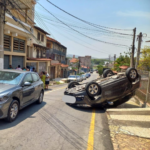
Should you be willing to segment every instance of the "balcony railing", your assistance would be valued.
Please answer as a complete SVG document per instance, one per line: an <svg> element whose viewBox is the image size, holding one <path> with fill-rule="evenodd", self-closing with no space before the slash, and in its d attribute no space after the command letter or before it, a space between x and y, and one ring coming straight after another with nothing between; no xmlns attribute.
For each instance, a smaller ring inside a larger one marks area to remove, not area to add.
<svg viewBox="0 0 150 150"><path fill-rule="evenodd" d="M63 56L64 56L67 54L63 52L55 49L54 48L53 53Z"/></svg>

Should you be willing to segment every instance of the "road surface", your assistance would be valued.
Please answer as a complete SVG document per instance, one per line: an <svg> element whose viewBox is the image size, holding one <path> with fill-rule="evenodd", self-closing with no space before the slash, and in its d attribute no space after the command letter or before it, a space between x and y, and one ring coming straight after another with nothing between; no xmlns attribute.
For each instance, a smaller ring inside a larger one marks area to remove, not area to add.
<svg viewBox="0 0 150 150"><path fill-rule="evenodd" d="M44 97L44 101L41 105L33 104L20 111L18 118L14 122L10 123L5 122L4 120L0 120L0 150L113 150L112 146L110 136L105 110L99 109L95 110L89 107L72 107L65 104L61 99L66 85L54 86L50 91L46 92ZM97 78L99 76L94 72L91 77L86 81L89 81Z"/></svg>

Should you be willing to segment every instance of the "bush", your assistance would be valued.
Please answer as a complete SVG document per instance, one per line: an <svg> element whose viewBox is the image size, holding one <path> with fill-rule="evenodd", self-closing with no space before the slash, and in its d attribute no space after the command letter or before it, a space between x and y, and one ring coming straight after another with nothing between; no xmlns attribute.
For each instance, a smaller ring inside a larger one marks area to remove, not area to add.
<svg viewBox="0 0 150 150"><path fill-rule="evenodd" d="M98 65L97 67L99 75L102 75L103 71L103 66L102 65Z"/></svg>

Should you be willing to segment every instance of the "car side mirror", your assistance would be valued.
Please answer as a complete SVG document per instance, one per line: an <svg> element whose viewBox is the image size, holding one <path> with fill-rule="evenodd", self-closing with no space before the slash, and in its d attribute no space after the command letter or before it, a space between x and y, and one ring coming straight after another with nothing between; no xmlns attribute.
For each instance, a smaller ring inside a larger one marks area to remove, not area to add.
<svg viewBox="0 0 150 150"><path fill-rule="evenodd" d="M30 82L26 82L25 81L24 86L31 86L31 83Z"/></svg>

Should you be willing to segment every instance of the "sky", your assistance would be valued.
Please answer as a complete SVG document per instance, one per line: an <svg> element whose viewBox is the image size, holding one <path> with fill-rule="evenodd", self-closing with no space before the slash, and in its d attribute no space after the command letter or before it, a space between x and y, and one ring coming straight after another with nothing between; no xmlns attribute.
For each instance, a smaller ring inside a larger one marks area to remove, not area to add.
<svg viewBox="0 0 150 150"><path fill-rule="evenodd" d="M136 40L137 36L140 32L145 33L143 36L142 48L145 46L150 46L150 42L148 43L144 41L150 40L150 0L48 0L64 10L77 17L93 24L100 25L105 27L114 28L114 29L102 28L94 27L76 19L63 12L49 3L47 0L38 0L35 9L36 15L35 20L36 24L52 35L49 36L59 41L63 45L67 47L67 53L76 55L81 56L89 55L96 58L108 58L110 54L112 57L115 53L118 57L122 53L129 51L129 47L132 45L133 37L130 35L133 35L133 30L136 26ZM126 45L126 47L118 46L110 44L103 43L99 41L103 41L122 45ZM135 45L136 49L138 45L137 39ZM43 9L38 3L48 10ZM122 37L122 34L123 33L128 35ZM114 32L119 32L120 34L114 34ZM115 29L123 29L123 30L114 30ZM62 24L63 21L66 25ZM70 26L73 30L69 28ZM128 30L124 30L125 29L130 29ZM50 15L53 14L54 16Z"/></svg>

